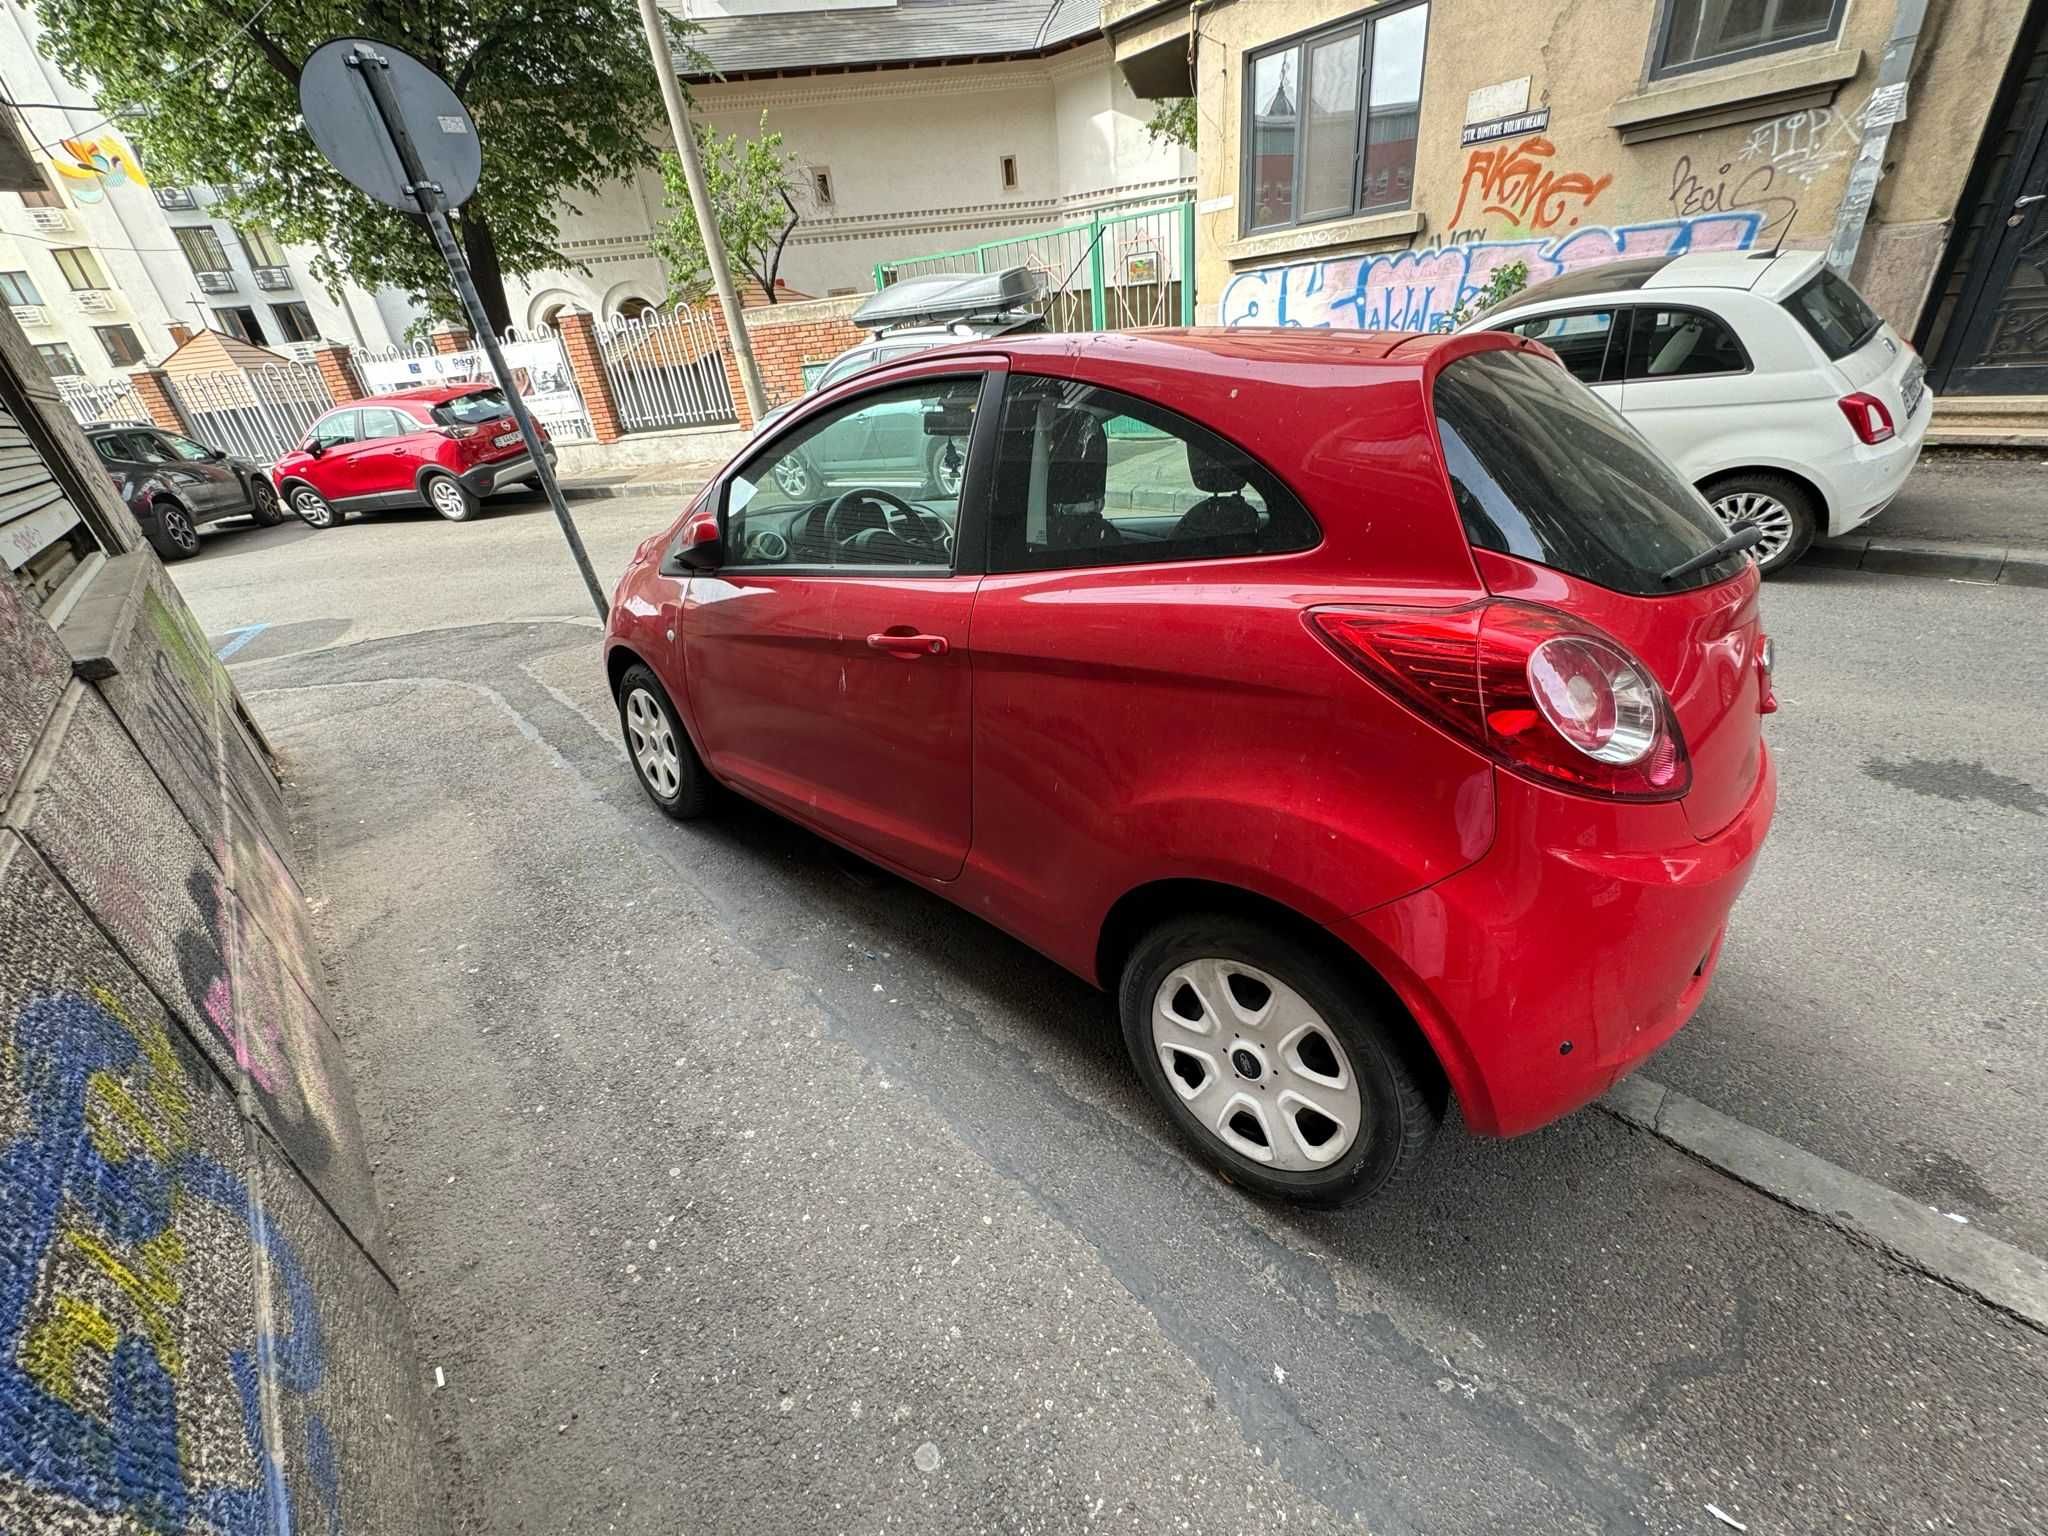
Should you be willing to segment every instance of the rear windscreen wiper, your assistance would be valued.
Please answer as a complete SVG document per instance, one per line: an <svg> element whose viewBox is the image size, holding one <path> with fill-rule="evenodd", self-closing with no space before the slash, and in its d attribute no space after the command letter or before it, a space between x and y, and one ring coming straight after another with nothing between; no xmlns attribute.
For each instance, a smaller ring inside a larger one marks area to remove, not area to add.
<svg viewBox="0 0 2048 1536"><path fill-rule="evenodd" d="M1708 550L1687 560L1663 573L1661 581L1667 584L1715 564L1732 554L1749 549L1760 543L1764 535L1761 526L1754 522L1747 521L1734 525L1728 536Z"/></svg>

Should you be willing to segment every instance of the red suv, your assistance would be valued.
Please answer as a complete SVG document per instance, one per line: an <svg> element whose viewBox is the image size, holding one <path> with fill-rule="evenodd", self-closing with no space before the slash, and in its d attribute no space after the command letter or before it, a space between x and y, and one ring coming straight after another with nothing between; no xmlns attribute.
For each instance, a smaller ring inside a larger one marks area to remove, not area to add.
<svg viewBox="0 0 2048 1536"><path fill-rule="evenodd" d="M484 494L532 479L535 471L502 392L494 386L470 383L426 386L369 399L329 411L314 422L304 443L278 460L271 472L280 496L310 527L329 528L338 525L348 511L427 505L452 522L474 518ZM551 465L557 456L544 428L535 423Z"/></svg>
<svg viewBox="0 0 2048 1536"><path fill-rule="evenodd" d="M1542 346L1493 332L1447 338L1283 330L998 338L882 366L808 401L714 480L672 529L642 544L616 592L604 651L630 754L649 797L680 819L727 785L995 923L1117 997L1135 1068L1183 1135L1234 1182L1325 1204L1372 1192L1420 1157L1454 1094L1469 1127L1503 1135L1532 1130L1598 1095L1678 1029L1699 1004L1776 802L1760 718L1775 708L1754 567L1696 492ZM966 456L952 496L925 471L932 438ZM793 455L830 473L784 475Z"/></svg>

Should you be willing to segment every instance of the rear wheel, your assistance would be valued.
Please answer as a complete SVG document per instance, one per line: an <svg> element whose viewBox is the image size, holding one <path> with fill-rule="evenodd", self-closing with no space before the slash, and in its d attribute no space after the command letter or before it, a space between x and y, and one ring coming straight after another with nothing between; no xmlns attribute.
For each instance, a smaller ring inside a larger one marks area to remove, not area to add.
<svg viewBox="0 0 2048 1536"><path fill-rule="evenodd" d="M251 483L251 509L254 520L260 526L274 526L280 523L285 515L276 491L266 478L256 478Z"/></svg>
<svg viewBox="0 0 2048 1536"><path fill-rule="evenodd" d="M162 560L168 563L189 558L197 554L199 549L199 536L188 514L177 504L158 500L154 505L156 529L150 540Z"/></svg>
<svg viewBox="0 0 2048 1536"><path fill-rule="evenodd" d="M444 519L457 522L470 520L477 515L480 503L476 495L451 476L444 474L435 474L429 478L424 488L428 504Z"/></svg>
<svg viewBox="0 0 2048 1536"><path fill-rule="evenodd" d="M324 530L337 526L341 520L338 511L310 486L299 483L289 491L289 502L295 514L310 527Z"/></svg>
<svg viewBox="0 0 2048 1536"><path fill-rule="evenodd" d="M1241 918L1210 914L1169 920L1140 941L1123 969L1119 999L1126 1046L1141 1077L1196 1153L1229 1180L1266 1195L1334 1206L1371 1195L1418 1163L1442 1122L1441 1095L1428 1091L1379 1011L1338 964L1278 929Z"/></svg>
<svg viewBox="0 0 2048 1536"><path fill-rule="evenodd" d="M927 450L927 493L943 499L953 499L959 496L964 475L966 459L965 449L958 439L933 437Z"/></svg>
<svg viewBox="0 0 2048 1536"><path fill-rule="evenodd" d="M1814 499L1804 487L1786 477L1762 472L1746 472L1717 479L1705 488L1706 497L1721 520L1731 526L1746 519L1758 523L1764 538L1751 552L1761 574L1768 575L1788 567L1804 555L1814 542L1820 524Z"/></svg>
<svg viewBox="0 0 2048 1536"><path fill-rule="evenodd" d="M703 814L709 802L711 783L658 680L649 668L638 663L627 670L619 683L618 702L626 745L642 787L654 804L673 820L691 820Z"/></svg>

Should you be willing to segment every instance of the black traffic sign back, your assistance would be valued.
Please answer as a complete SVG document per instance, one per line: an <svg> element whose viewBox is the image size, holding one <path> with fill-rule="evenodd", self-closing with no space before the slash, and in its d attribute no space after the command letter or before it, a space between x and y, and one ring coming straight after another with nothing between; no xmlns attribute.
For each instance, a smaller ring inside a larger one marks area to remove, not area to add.
<svg viewBox="0 0 2048 1536"><path fill-rule="evenodd" d="M473 120L444 79L421 61L390 45L363 38L338 38L322 45L307 59L298 82L301 108L310 137L347 180L374 199L411 214L421 210L359 63L381 59L391 88L389 96L428 180L438 185L444 207L458 209L474 192L481 172L481 149Z"/></svg>

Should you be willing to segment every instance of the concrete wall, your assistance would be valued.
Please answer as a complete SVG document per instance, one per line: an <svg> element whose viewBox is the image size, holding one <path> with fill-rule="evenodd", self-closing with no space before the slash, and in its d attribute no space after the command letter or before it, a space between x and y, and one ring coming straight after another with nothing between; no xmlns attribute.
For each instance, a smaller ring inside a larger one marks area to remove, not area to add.
<svg viewBox="0 0 2048 1536"><path fill-rule="evenodd" d="M1433 0L1429 25L1413 206L1406 214L1254 236L1243 231L1238 149L1244 52L1308 27L1360 13L1356 0L1263 0L1203 8L1195 72L1200 121L1198 253L1201 319L1226 323L1296 323L1427 328L1438 324L1502 262L1528 260L1532 279L1623 254L1784 241L1789 248L1826 246L1857 149L1894 7L1876 0L1853 0L1838 41L1654 82L1647 79L1655 7L1641 0L1561 0L1515 10L1472 0ZM1855 277L1902 330L1912 330L2006 58L2025 10L2025 0L1932 0L1913 74L1908 119L1895 129ZM1460 141L1471 91L1528 77L1530 109L1549 108L1549 125L1537 132L1465 147ZM1688 101L1718 112L1718 126L1683 119L1671 135L1624 143L1623 126L1646 113L1673 112Z"/></svg>
<svg viewBox="0 0 2048 1536"><path fill-rule="evenodd" d="M1153 143L1142 130L1152 105L1134 99L1103 43L1096 42L1037 61L899 69L776 80L699 83L691 89L699 119L722 134L758 135L763 112L802 166L830 169L833 195L829 207L802 200L803 220L787 248L780 275L792 289L813 295L870 290L875 264L990 241L1082 218L1104 202L1180 193L1194 173L1191 153ZM532 324L554 303L575 303L607 316L628 296L660 301L666 284L646 238L665 214L659 177L649 172L630 185L614 185L561 216L562 248L591 270L540 275L510 287L515 317ZM1016 158L1017 188L1002 187L1001 158Z"/></svg>
<svg viewBox="0 0 2048 1536"><path fill-rule="evenodd" d="M0 1530L12 1532L434 1532L443 1528L408 1329L385 1263L378 1209L280 787L231 683L162 568L145 548L107 561L54 630L12 582L0 582ZM0 364L18 384L25 374L21 333L0 317ZM71 477L103 519L126 518L105 486Z"/></svg>

